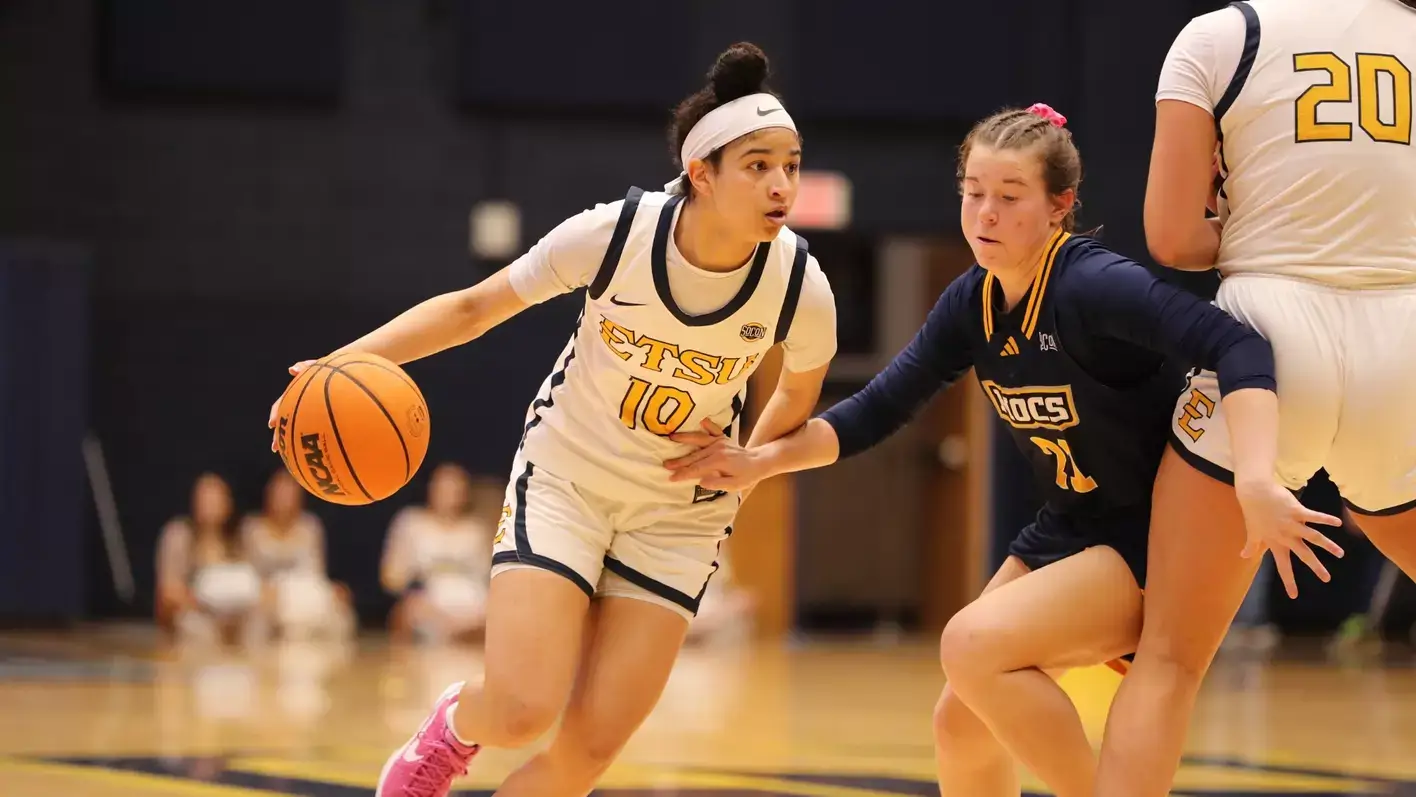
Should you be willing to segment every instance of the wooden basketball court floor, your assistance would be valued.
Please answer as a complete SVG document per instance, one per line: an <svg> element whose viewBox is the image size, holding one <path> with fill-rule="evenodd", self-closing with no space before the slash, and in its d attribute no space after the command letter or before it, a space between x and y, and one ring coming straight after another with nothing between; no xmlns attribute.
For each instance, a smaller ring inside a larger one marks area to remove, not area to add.
<svg viewBox="0 0 1416 797"><path fill-rule="evenodd" d="M343 647L285 644L254 651L172 650L130 633L95 630L76 634L0 634L0 795L7 797L81 797L307 795L322 797L370 795L386 755L418 726L433 699L448 683L480 673L478 649L395 648L375 638ZM626 797L792 795L807 797L877 797L934 794L929 714L941 684L931 640L899 643L799 642L685 650L660 705L604 780L598 793ZM1220 662L1202 697L1177 795L1416 795L1416 662L1409 651L1346 666L1315 657ZM1096 739L1119 676L1099 668L1070 673L1064 682ZM530 752L487 751L458 790L486 794ZM1029 793L1046 794L1035 781L1028 781Z"/></svg>

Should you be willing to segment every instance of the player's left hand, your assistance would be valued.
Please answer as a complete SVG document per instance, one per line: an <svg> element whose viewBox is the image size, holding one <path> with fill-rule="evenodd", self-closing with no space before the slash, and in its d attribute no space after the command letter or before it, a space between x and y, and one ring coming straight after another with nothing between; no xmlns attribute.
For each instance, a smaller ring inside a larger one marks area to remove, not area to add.
<svg viewBox="0 0 1416 797"><path fill-rule="evenodd" d="M684 456L668 460L663 464L671 471L670 482L695 482L707 489L746 492L767 475L760 458L750 449L746 449L726 437L722 428L707 419L703 419L703 432L682 432L669 436L672 441L695 446L695 450Z"/></svg>
<svg viewBox="0 0 1416 797"><path fill-rule="evenodd" d="M1309 545L1320 547L1337 557L1345 555L1342 548L1321 533L1306 524L1311 523L1330 526L1342 526L1342 519L1303 507L1294 494L1272 479L1255 483L1237 484L1235 489L1245 520L1247 539L1241 554L1244 558L1261 555L1265 549L1272 552L1276 568L1290 598L1297 598L1298 591L1289 554L1295 555L1325 583L1330 581L1330 574Z"/></svg>

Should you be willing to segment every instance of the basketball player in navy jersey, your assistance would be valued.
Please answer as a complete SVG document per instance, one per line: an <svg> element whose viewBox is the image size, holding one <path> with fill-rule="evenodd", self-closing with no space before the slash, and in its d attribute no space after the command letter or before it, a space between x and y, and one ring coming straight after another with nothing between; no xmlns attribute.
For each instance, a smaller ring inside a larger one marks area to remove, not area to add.
<svg viewBox="0 0 1416 797"><path fill-rule="evenodd" d="M977 125L962 145L959 170L962 228L979 263L947 287L914 340L864 389L777 441L746 449L706 432L680 435L700 449L666 464L676 478L712 489L743 489L771 475L822 466L866 450L899 429L929 398L973 368L997 414L1031 462L1047 503L1011 544L1010 556L978 599L951 619L941 637L941 660L949 682L936 706L934 728L942 797L1018 797L1015 756L1061 797L1091 797L1097 761L1072 702L1053 679L1068 668L1110 662L1134 652L1140 632L1152 482L1168 437L1169 417L1187 368L1197 365L1217 371L1238 468L1272 472L1276 405L1272 352L1264 338L1212 305L1158 280L1144 268L1071 231L1082 162L1061 115L1042 105L998 113ZM1269 497L1270 524L1296 527L1317 517L1274 481Z"/></svg>
<svg viewBox="0 0 1416 797"><path fill-rule="evenodd" d="M706 423L735 439L748 380L770 348L783 346L783 372L753 432L754 442L775 438L808 420L836 346L834 301L826 279L803 239L784 225L797 193L802 143L794 123L778 97L765 87L768 60L756 46L739 43L720 56L705 87L678 106L673 127L674 152L684 171L659 193L632 189L623 200L597 207L562 223L510 266L473 288L428 300L342 350L366 350L402 364L469 341L533 304L584 287L587 298L575 332L527 412L496 539L487 611L484 680L451 685L413 738L391 755L379 780L378 797L443 797L481 747L520 747L537 740L560 715L562 724L551 745L507 778L497 794L577 797L588 793L656 703L716 564L717 550L731 530L740 495L671 481L661 462L691 449L670 436Z"/></svg>

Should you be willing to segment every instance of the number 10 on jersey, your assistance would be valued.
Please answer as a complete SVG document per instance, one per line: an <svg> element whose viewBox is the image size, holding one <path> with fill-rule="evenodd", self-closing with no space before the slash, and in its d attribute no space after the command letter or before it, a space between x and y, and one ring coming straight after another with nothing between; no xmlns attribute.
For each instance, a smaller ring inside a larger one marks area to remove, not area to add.
<svg viewBox="0 0 1416 797"><path fill-rule="evenodd" d="M620 419L625 426L631 429L643 428L653 434L663 436L675 434L689 418L695 406L693 398L687 391L668 385L655 385L643 379L631 377L628 388L620 406Z"/></svg>

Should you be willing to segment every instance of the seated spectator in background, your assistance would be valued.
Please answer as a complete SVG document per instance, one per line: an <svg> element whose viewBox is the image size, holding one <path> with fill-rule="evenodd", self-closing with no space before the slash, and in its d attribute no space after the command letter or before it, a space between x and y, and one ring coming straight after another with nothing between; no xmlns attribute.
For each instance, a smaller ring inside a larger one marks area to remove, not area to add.
<svg viewBox="0 0 1416 797"><path fill-rule="evenodd" d="M307 639L317 637L340 640L350 638L355 628L355 616L348 587L331 581L327 575L324 528L319 518L304 509L304 491L286 469L275 472L266 484L263 511L247 515L242 525L242 538L248 555L262 581L264 604L271 631L287 639Z"/></svg>
<svg viewBox="0 0 1416 797"><path fill-rule="evenodd" d="M203 473L196 481L192 493L190 514L174 518L166 524L159 537L156 566L156 613L159 624L182 641L213 642L218 640L256 642L265 636L259 577L247 557L238 532L230 489L222 478L212 473Z"/></svg>
<svg viewBox="0 0 1416 797"><path fill-rule="evenodd" d="M483 629L492 555L492 528L476 514L468 473L455 463L443 463L434 470L429 482L427 506L407 506L394 517L386 541L380 576L385 590L400 597L390 617L390 630L395 640L406 641L415 638L438 642L454 639L465 640L479 635Z"/></svg>
<svg viewBox="0 0 1416 797"><path fill-rule="evenodd" d="M700 642L740 640L750 635L753 626L755 602L750 592L737 584L730 567L725 545L720 551L718 557L719 569L712 576L701 600L698 612L689 625L687 642Z"/></svg>

